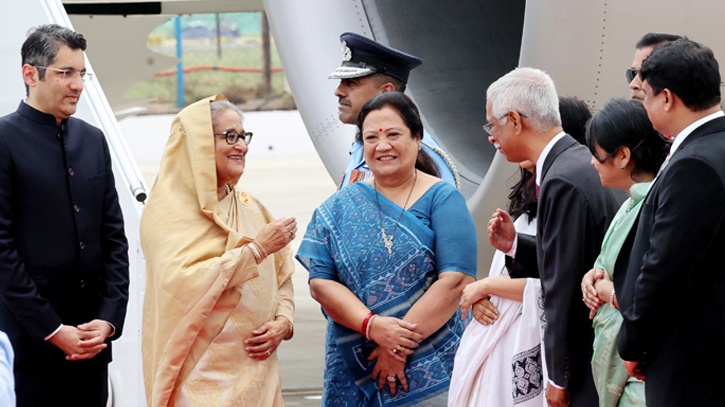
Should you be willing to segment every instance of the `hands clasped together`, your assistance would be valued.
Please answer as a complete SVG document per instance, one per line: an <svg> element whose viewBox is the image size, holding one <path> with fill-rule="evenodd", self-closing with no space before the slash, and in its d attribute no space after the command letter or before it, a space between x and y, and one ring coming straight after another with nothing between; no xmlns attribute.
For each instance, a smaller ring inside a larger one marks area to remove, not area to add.
<svg viewBox="0 0 725 407"><path fill-rule="evenodd" d="M378 360L374 369L372 379L379 381L379 389L382 390L387 380L392 396L396 394L398 380L405 391L408 391L408 384L404 372L407 356L412 355L423 339L423 335L415 330L418 325L393 317L378 316L370 321L369 336L378 346L370 355L369 360Z"/></svg>
<svg viewBox="0 0 725 407"><path fill-rule="evenodd" d="M590 310L589 318L592 319L595 315L597 310L605 303L609 303L611 307L618 309L619 307L610 274L605 270L594 268L585 274L582 280L581 286L583 297L583 301ZM645 380L645 365L643 362L631 361L623 361L625 369L629 375L643 381Z"/></svg>
<svg viewBox="0 0 725 407"><path fill-rule="evenodd" d="M584 304L590 309L589 319L592 319L601 305L608 303L615 308L619 308L618 307L613 289L613 285L611 277L607 271L597 268L593 268L583 276L581 286Z"/></svg>
<svg viewBox="0 0 725 407"><path fill-rule="evenodd" d="M460 302L462 313L462 319L467 317L469 306L471 309L472 315L477 321L483 325L491 325L499 318L499 311L490 301L490 295L488 287L490 277L467 285L463 290ZM506 253L510 251L516 237L516 232L514 227L513 220L507 212L498 208L492 215L489 221L487 230L490 243L493 247L502 252Z"/></svg>
<svg viewBox="0 0 725 407"><path fill-rule="evenodd" d="M105 321L96 319L76 327L69 325L63 325L59 331L49 339L51 343L61 349L66 355L66 360L78 360L91 359L108 346L105 341L112 331L111 325Z"/></svg>

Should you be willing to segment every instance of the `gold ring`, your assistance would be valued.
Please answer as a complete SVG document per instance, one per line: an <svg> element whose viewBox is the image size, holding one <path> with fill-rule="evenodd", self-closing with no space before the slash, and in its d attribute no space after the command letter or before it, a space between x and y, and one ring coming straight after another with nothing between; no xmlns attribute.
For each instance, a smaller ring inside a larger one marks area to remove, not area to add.
<svg viewBox="0 0 725 407"><path fill-rule="evenodd" d="M396 349L399 351L402 351L404 349L401 345L397 345Z"/></svg>
<svg viewBox="0 0 725 407"><path fill-rule="evenodd" d="M395 382L397 380L395 376L387 376L387 380L390 382Z"/></svg>

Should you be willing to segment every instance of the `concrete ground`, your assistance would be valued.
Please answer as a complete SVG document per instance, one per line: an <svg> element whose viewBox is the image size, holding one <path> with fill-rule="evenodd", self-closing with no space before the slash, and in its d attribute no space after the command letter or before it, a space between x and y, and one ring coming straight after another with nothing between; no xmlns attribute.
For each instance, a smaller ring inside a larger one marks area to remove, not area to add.
<svg viewBox="0 0 725 407"><path fill-rule="evenodd" d="M322 163L317 155L302 156L270 157L248 157L244 173L239 184L253 194L277 217L296 216L299 227L297 237L292 243L294 253L298 249L305 230L315 208L334 192L336 188ZM296 307L295 316L295 336L290 342L283 342L278 351L279 367L282 380L283 396L287 406L320 406L324 364L324 346L326 322L321 313L319 305L310 296L307 281L309 273L296 261L296 271L293 277ZM158 171L159 162L147 162L138 164L147 182L152 186Z"/></svg>

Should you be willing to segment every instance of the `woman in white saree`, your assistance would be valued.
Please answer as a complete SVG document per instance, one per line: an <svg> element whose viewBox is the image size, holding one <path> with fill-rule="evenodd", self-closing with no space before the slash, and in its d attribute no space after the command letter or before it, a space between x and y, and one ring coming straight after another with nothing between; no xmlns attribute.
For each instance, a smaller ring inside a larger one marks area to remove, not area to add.
<svg viewBox="0 0 725 407"><path fill-rule="evenodd" d="M488 277L468 285L464 290L461 301L461 307L465 316L470 306L474 317L464 333L456 355L448 402L448 407L513 406L546 406L545 393L546 376L541 339L545 323L545 318L541 304L541 287L539 279L510 279L505 266L505 254L497 250L494 256ZM521 180L511 191L509 211L515 219L514 225L517 233L536 235L536 194L533 174L527 171L535 169L532 163L521 163ZM509 216L499 209L488 223L494 222L501 216Z"/></svg>

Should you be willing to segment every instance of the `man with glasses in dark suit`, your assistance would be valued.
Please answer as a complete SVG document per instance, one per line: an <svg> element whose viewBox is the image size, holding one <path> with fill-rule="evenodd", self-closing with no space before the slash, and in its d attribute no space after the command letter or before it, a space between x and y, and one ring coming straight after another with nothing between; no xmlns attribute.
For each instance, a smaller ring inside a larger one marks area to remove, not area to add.
<svg viewBox="0 0 725 407"><path fill-rule="evenodd" d="M590 151L562 130L557 93L550 77L542 71L531 68L517 68L491 84L487 92L486 116L488 123L484 127L490 142L511 162L518 163L528 160L535 164L536 186L538 200L536 237L516 235L510 215L499 209L489 224L489 237L495 248L507 254L507 267L512 278L532 277L541 279L547 324L544 340L546 365L549 382L546 386L546 399L552 407L599 405L591 371L593 332L587 309L581 302L580 282L585 273L591 268L600 250L604 234L619 206L619 201L610 190L602 186L597 171L590 165L591 157Z"/></svg>
<svg viewBox="0 0 725 407"><path fill-rule="evenodd" d="M128 296L128 247L111 165L110 153L102 131L73 117L86 80L91 77L85 68L84 53L86 41L82 35L58 25L43 25L32 30L22 47L22 73L28 97L20 103L16 112L0 118L0 300L0 329L9 335L15 354L14 371L18 406L72 405L101 407L106 405L108 364L111 360L110 341L121 336Z"/></svg>

